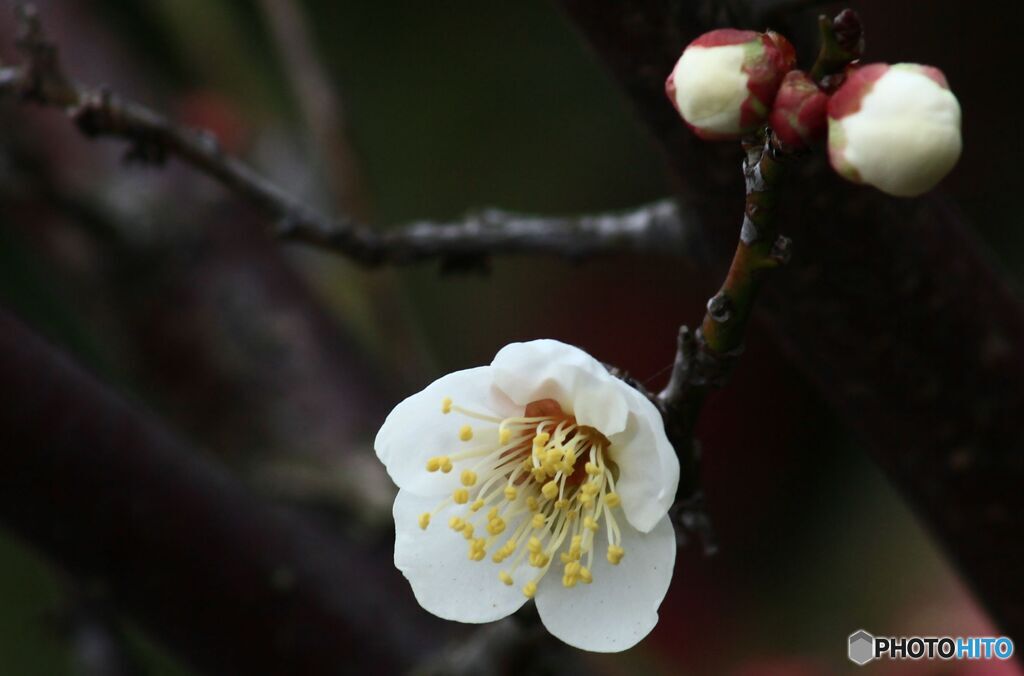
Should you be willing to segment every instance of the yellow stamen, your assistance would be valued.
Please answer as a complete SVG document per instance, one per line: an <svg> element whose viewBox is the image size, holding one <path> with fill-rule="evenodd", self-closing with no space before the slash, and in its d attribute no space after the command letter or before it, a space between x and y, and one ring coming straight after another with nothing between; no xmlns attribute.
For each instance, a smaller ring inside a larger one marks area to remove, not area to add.
<svg viewBox="0 0 1024 676"><path fill-rule="evenodd" d="M431 517L430 513L424 513L419 516L418 522L421 529L425 530L428 526L430 522Z"/></svg>
<svg viewBox="0 0 1024 676"><path fill-rule="evenodd" d="M537 589L537 585L535 581L530 581L524 586L522 590L524 595L528 598L533 598L535 594Z"/></svg>
<svg viewBox="0 0 1024 676"><path fill-rule="evenodd" d="M451 408L453 403L451 397L444 397L442 401L442 414L448 414L451 412Z"/></svg>
<svg viewBox="0 0 1024 676"><path fill-rule="evenodd" d="M604 501L605 505L611 508L619 507L621 504L621 499L619 495L615 492L608 492L604 497Z"/></svg>
<svg viewBox="0 0 1024 676"><path fill-rule="evenodd" d="M461 441L470 441L473 437L473 430L471 426L466 424L460 428L459 433L459 437Z"/></svg>
<svg viewBox="0 0 1024 676"><path fill-rule="evenodd" d="M513 579L508 573L504 571L499 571L499 578L505 585L510 586L513 584Z"/></svg>
<svg viewBox="0 0 1024 676"><path fill-rule="evenodd" d="M426 470L429 472L435 472L439 470L441 466L441 459L435 456L428 459L426 465Z"/></svg>
<svg viewBox="0 0 1024 676"><path fill-rule="evenodd" d="M554 481L547 481L542 488L542 493L546 498L551 499L555 497L558 493L558 484Z"/></svg>
<svg viewBox="0 0 1024 676"><path fill-rule="evenodd" d="M625 553L622 547L615 545L609 545L607 552L607 560L613 565L618 565Z"/></svg>
<svg viewBox="0 0 1024 676"><path fill-rule="evenodd" d="M464 488L459 488L454 491L453 496L453 500L458 504L464 504L468 502L469 496L468 491Z"/></svg>
<svg viewBox="0 0 1024 676"><path fill-rule="evenodd" d="M472 471L467 469L462 472L460 477L462 485L469 487L473 486L477 480L477 474Z"/></svg>

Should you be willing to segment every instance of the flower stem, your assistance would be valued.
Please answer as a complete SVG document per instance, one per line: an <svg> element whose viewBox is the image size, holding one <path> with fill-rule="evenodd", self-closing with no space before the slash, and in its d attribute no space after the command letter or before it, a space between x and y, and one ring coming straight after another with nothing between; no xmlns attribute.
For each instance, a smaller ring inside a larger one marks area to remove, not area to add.
<svg viewBox="0 0 1024 676"><path fill-rule="evenodd" d="M779 266L788 256L789 240L778 235L775 218L779 187L787 171L787 160L790 156L781 151L773 135L769 131L757 137L744 140L744 146L747 156L743 166L746 184L745 216L739 242L727 276L721 289L707 304L708 309L701 326L702 347L724 356L741 348L746 326L764 273Z"/></svg>

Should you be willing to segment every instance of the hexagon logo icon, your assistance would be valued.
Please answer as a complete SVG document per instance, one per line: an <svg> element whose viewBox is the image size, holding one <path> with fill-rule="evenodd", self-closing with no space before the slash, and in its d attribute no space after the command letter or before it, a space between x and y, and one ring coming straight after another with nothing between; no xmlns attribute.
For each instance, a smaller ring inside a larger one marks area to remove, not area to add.
<svg viewBox="0 0 1024 676"><path fill-rule="evenodd" d="M874 659L874 636L862 629L850 635L848 639L848 656L851 661L858 665L862 666Z"/></svg>

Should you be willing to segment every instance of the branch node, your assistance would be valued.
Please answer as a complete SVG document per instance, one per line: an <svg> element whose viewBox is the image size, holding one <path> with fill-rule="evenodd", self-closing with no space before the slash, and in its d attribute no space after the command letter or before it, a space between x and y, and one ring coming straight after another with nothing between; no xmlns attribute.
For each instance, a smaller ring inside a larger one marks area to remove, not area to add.
<svg viewBox="0 0 1024 676"><path fill-rule="evenodd" d="M717 322L722 323L726 322L733 316L734 310L734 306L732 300L725 293L720 291L707 302L707 310L712 319Z"/></svg>
<svg viewBox="0 0 1024 676"><path fill-rule="evenodd" d="M792 256L792 239L783 235L779 235L774 242L770 255L773 260L780 265L784 265L788 263Z"/></svg>

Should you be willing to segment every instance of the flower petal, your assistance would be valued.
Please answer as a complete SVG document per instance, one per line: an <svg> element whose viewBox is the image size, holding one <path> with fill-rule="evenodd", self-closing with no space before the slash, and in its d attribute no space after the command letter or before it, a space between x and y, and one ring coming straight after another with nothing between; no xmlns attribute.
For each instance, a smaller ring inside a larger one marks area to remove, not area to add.
<svg viewBox="0 0 1024 676"><path fill-rule="evenodd" d="M417 496L400 489L393 508L396 529L395 565L410 582L416 599L424 609L443 619L471 623L490 622L512 614L527 600L518 586L507 586L498 579L499 566L491 561L489 556L480 562L467 559L468 544L461 535L447 528L447 515L439 513L425 531L418 526L419 515L434 510L437 500ZM510 529L517 527L523 516L510 522Z"/></svg>
<svg viewBox="0 0 1024 676"><path fill-rule="evenodd" d="M598 652L613 652L625 650L635 645L653 629L658 619L657 611L669 587L676 555L675 533L667 516L663 516L650 533L640 533L626 526L622 528L624 557L617 566L609 564L604 555L608 544L603 528L595 540L594 564L592 570L593 582L587 586L581 583L572 588L564 588L557 570L550 571L542 581L536 594L536 603L542 622L551 634L577 648Z"/></svg>
<svg viewBox="0 0 1024 676"><path fill-rule="evenodd" d="M623 399L623 389L633 389L610 374L602 364L584 351L556 340L543 339L526 342L509 344L500 350L492 362L495 384L515 403L524 406L534 401L550 398L558 402L565 412L574 414L580 424L592 426L607 436L621 432L626 426L627 407Z"/></svg>
<svg viewBox="0 0 1024 676"><path fill-rule="evenodd" d="M616 490L622 498L622 507L630 524L640 532L648 532L664 516L674 500L678 485L680 468L678 458L664 431L664 422L659 411L647 398L631 387L625 395L629 408L629 414L626 429L621 433L610 437L611 442L610 455L619 467L619 476L616 482Z"/></svg>
<svg viewBox="0 0 1024 676"><path fill-rule="evenodd" d="M468 422L476 428L475 422L453 412L446 415L442 413L442 402L445 397L451 398L456 404L480 413L502 417L522 414L522 407L517 407L492 385L493 372L489 365L450 373L398 404L387 417L374 442L375 451L398 488L423 496L438 496L446 494L458 487L459 473L428 473L424 467L430 457L450 454L469 447L459 440L459 427ZM497 426L484 423L474 438L474 444L497 440ZM494 434L493 440L485 435Z"/></svg>

